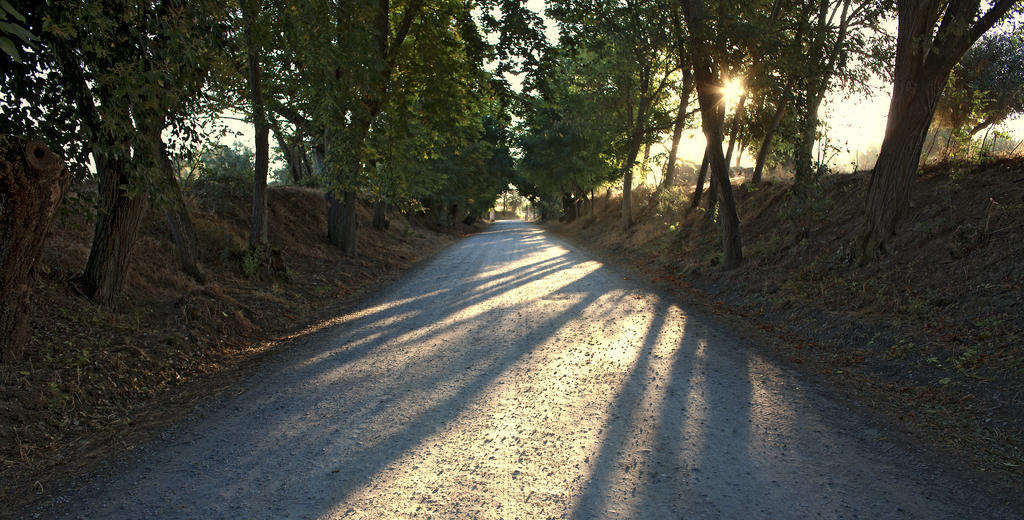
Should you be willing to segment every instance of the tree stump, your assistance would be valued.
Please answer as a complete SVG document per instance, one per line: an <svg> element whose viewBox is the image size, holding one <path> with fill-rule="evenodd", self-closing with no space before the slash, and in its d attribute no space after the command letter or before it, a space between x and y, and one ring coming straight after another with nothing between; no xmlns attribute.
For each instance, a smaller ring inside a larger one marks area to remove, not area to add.
<svg viewBox="0 0 1024 520"><path fill-rule="evenodd" d="M0 135L0 360L10 362L21 358L28 331L31 289L35 279L35 268L58 207L70 183L70 174L65 162L42 142Z"/></svg>

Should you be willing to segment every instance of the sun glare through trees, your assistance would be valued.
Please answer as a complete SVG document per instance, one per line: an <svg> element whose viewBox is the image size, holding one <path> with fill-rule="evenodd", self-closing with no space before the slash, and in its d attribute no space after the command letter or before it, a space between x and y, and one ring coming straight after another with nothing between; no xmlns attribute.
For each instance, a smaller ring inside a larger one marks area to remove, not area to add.
<svg viewBox="0 0 1024 520"><path fill-rule="evenodd" d="M620 278L649 278L769 338L749 347L778 350L763 358L807 373L896 422L923 446L972 447L963 464L1020 485L1024 457L1014 440L1024 438L1024 152L1024 0L329 0L301 2L246 0L0 0L0 483L0 504L60 492L50 484L147 436L139 421L167 424L247 367L347 327L363 298L376 298L421 261L432 275L399 299L370 306L364 335L309 355L306 371L333 364L351 393L366 391L359 382L416 374L395 384L423 394L407 415L379 415L408 396L362 395L352 420L371 430L414 430L387 460L355 433L350 440L373 471L356 478L343 460L304 482L357 493L371 505L379 489L352 484L363 477L390 475L380 489L425 491L423 474L388 462L460 457L459 445L442 452L418 443L458 423L463 407L487 418L492 407L543 395L540 414L578 402L553 380L562 374L503 375L548 338L551 356L569 356L565 370L593 361L618 377L583 422L591 431L572 454L584 462L573 489L555 489L562 474L537 479L521 498L577 504L544 516L608 516L609 478L631 477L619 458L625 424L605 442L595 433L618 424L601 411L647 403L678 433L691 421L745 422L685 406L705 359L722 355L700 336L675 366L673 350L699 329L674 329L645 362L643 342L655 328L689 322L675 305L644 306L634 283L613 283L594 260L576 258L588 249L638 270ZM751 364L733 362L741 411L765 385L746 380ZM646 367L656 366L678 392L644 400ZM516 409L469 444L514 434ZM421 358L379 358L377 349L400 344ZM685 452L677 437L667 434L648 443ZM862 511L809 511L808 516L880 516ZM520 335L514 346L494 334L507 328ZM657 472L639 489L660 490ZM673 466L665 472L685 477L693 467ZM495 453L512 458L518 449L503 444ZM633 496L628 510L643 512L644 501ZM437 253L451 268L428 264ZM619 310L592 313L595 302ZM534 323L552 327L530 337Z"/></svg>

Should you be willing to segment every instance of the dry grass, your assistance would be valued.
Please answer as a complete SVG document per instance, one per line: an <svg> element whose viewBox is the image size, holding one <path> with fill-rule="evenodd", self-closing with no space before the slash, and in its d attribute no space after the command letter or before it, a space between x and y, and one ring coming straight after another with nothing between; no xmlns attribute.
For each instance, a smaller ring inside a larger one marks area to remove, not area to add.
<svg viewBox="0 0 1024 520"><path fill-rule="evenodd" d="M399 215L391 215L392 225L386 233L372 230L368 208L360 208L361 234L359 258L348 258L326 242L322 193L292 185L269 189L270 241L281 253L288 271L286 277L262 267L247 278L243 268L247 245L249 207L247 189L238 185L204 184L190 191L187 197L201 246L202 269L210 280L202 286L178 271L175 253L161 216L152 212L143 223L127 278L125 295L116 312L96 306L73 290L69 281L84 268L92 232L87 216L79 212L63 216L46 243L34 298L33 331L24 362L0 365L0 482L0 501L12 506L38 499L53 491L56 484L131 446L188 411L192 405L230 384L253 359L277 346L281 339L340 312L354 300L457 238L457 233L432 231Z"/></svg>
<svg viewBox="0 0 1024 520"><path fill-rule="evenodd" d="M867 172L827 177L809 201L794 199L786 183L734 186L739 207L745 256L742 268L729 272L721 272L718 228L703 210L689 210L688 192L677 191L635 199L638 223L626 233L619 228L618 199L598 204L596 214L558 229L586 244L595 244L667 285L692 292L717 312L730 315L771 335L778 358L808 373L883 416L895 434L930 446L1019 491L1024 480L1024 239L1024 160L1016 157L981 166L930 169L922 173L915 187L911 211L892 243L892 252L874 265L858 268L853 262L852 245L862 217Z"/></svg>

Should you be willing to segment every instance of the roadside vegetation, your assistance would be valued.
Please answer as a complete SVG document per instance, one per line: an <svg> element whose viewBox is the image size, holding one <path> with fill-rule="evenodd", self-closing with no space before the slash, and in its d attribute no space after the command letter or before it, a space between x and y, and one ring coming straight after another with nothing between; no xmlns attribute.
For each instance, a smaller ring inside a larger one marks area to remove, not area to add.
<svg viewBox="0 0 1024 520"><path fill-rule="evenodd" d="M323 239L323 194L319 190L295 185L269 186L269 239L288 252L287 264L282 270L255 260L248 246L249 186L239 179L200 180L189 187L184 200L194 222L205 281L201 284L167 260L174 258L174 247L160 215L149 214L141 223L131 269L117 311L91 302L70 282L88 259L91 231L83 214L66 213L58 217L37 266L38 276L24 358L0 366L0 479L5 483L0 498L10 507L51 494L81 471L93 471L179 419L193 407L235 383L260 359L291 339L329 325L353 303L474 228L438 226L432 217L388 212L389 229L366 232L360 257L349 257ZM362 226L371 226L373 205L362 204L357 209ZM68 203L88 194L88 185L71 192Z"/></svg>
<svg viewBox="0 0 1024 520"><path fill-rule="evenodd" d="M548 1L542 14L515 0L257 2L252 0L42 2L0 0L0 399L3 499L45 492L52 476L129 446L149 410L180 411L253 354L322 319L492 214L562 221L591 241L657 261L659 277L709 293L737 312L798 338L786 356L846 388L873 389L868 406L915 414L908 429L951 446L975 449L977 468L1020 472L1021 395L1020 142L1001 125L1024 110L1021 1L728 0ZM853 177L836 175L834 159L845 145L829 139L830 116L821 109L828 96L864 96L880 84L892 97L884 139L868 157L855 156ZM700 129L702 156L683 156L684 134ZM745 153L756 162L747 170L736 166ZM239 142L225 144L240 125Z"/></svg>
<svg viewBox="0 0 1024 520"><path fill-rule="evenodd" d="M618 195L598 198L594 214L552 225L554 230L611 261L639 270L656 283L684 294L750 332L754 342L783 362L845 396L884 423L882 443L899 438L934 450L1002 486L1018 482L1024 462L1024 414L1019 404L1024 387L1024 158L1014 157L972 164L942 165L925 168L914 182L914 222L891 239L895 253L867 266L857 267L853 245L869 173L827 175L816 186L818 196L812 204L794 197L790 180L744 181L735 185L746 254L742 267L724 272L713 216L686 203L693 188L657 191L642 186L633 194L638 220L628 232L621 231Z"/></svg>

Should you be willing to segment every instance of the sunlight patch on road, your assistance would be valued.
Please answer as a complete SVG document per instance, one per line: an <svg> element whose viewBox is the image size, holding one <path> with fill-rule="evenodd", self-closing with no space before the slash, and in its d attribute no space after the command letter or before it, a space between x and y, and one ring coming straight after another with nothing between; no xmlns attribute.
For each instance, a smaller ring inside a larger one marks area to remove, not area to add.
<svg viewBox="0 0 1024 520"><path fill-rule="evenodd" d="M621 294L602 295L564 323L553 334L506 369L453 421L436 434L426 438L374 477L333 512L330 518L430 518L434 517L513 518L560 517L583 486L587 466L592 463L608 418L605 408L621 388L642 347L638 339L650 322L650 318L630 318L636 306L623 309ZM610 315L625 319L632 325L616 330L600 326ZM565 309L574 302L560 302Z"/></svg>
<svg viewBox="0 0 1024 520"><path fill-rule="evenodd" d="M583 468L585 487L573 497L571 509L582 518L628 518L628 511L637 508L642 500L642 481L635 478L636 474L651 470L643 465L656 448L656 435L662 426L658 422L661 415L658 411L673 404L667 401L665 376L671 368L673 356L678 349L687 323L679 308L671 305L667 310L656 310L657 297L633 294L633 299L646 300L632 314L644 316L622 324L632 338L620 359L629 359L628 366L623 366L618 381L599 418L601 435L589 446L587 459L588 464Z"/></svg>

